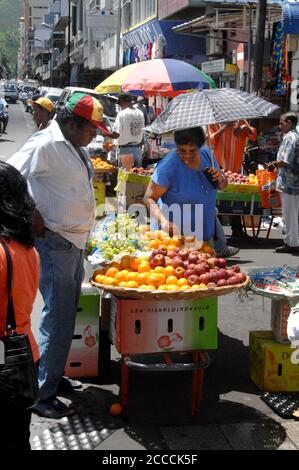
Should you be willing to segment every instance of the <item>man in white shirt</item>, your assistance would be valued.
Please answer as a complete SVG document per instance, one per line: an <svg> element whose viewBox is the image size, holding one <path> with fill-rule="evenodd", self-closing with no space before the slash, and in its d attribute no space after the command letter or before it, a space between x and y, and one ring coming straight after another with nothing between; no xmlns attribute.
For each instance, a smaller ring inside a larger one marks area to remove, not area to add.
<svg viewBox="0 0 299 470"><path fill-rule="evenodd" d="M142 154L141 149L143 138L143 130L145 123L144 115L140 110L133 107L132 96L127 93L121 93L118 98L118 103L121 109L118 114L113 128L113 132L108 136L114 139L118 139L119 152L119 156L132 154L134 157L134 166L138 167L142 167Z"/></svg>
<svg viewBox="0 0 299 470"><path fill-rule="evenodd" d="M88 153L85 148L96 135L97 127L108 132L102 122L103 106L94 98L81 92L72 96L67 103L66 107L46 129L35 133L8 162L15 167L27 178L29 190L37 206L36 247L41 257L41 266L40 289L45 305L41 316L39 344L40 351L39 372L40 401L31 409L39 415L50 418L59 418L73 414L73 410L56 398L57 393L66 388L67 378L62 379L73 336L76 315L83 277L84 248L94 220L95 206L93 191L93 167Z"/></svg>

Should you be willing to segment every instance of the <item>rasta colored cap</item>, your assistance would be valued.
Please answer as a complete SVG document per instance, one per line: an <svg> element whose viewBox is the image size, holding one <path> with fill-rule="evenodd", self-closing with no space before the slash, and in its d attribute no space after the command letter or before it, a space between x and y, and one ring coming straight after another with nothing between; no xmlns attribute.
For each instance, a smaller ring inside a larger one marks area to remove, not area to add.
<svg viewBox="0 0 299 470"><path fill-rule="evenodd" d="M105 133L109 133L109 131L103 122L103 107L99 101L95 98L85 93L74 93L66 103L66 109L71 113L75 115L83 118L90 122Z"/></svg>

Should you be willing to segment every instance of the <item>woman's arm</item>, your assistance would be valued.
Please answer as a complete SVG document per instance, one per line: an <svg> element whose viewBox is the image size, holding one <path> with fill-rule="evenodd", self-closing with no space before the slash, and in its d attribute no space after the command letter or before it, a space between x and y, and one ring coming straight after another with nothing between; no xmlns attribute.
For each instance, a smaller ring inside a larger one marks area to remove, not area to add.
<svg viewBox="0 0 299 470"><path fill-rule="evenodd" d="M168 188L158 185L152 181L148 185L146 192L144 196L144 202L146 206L150 213L150 217L152 217L157 221L160 226L161 224L161 229L168 233L171 237L174 233L178 234L180 233L179 229L172 223L168 221L162 213L157 203L158 199L160 199L168 190Z"/></svg>

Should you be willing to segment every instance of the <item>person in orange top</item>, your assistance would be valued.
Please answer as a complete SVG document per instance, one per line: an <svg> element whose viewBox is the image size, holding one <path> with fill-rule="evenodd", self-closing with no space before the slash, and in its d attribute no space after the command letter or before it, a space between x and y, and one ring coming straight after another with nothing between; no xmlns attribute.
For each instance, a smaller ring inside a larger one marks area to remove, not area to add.
<svg viewBox="0 0 299 470"><path fill-rule="evenodd" d="M39 359L38 347L31 330L31 323L30 318L39 283L39 256L33 245L34 240L33 229L33 214L35 210L35 204L28 192L26 180L22 176L15 168L4 162L0 162L0 237L6 243L11 255L13 272L12 295L18 333L28 334L35 362ZM0 431L1 435L0 448L4 450L30 450L30 432L31 410L18 407L14 404L5 402L1 398L0 405ZM5 251L0 243L0 336L4 336L6 329L6 320L8 297L7 270L7 261Z"/></svg>
<svg viewBox="0 0 299 470"><path fill-rule="evenodd" d="M257 130L253 127L245 120L238 120L240 121L230 122L222 125L216 124L208 126L208 141L219 164L223 169L232 171L233 172L240 172L242 166L244 151L247 139L254 142L257 138Z"/></svg>

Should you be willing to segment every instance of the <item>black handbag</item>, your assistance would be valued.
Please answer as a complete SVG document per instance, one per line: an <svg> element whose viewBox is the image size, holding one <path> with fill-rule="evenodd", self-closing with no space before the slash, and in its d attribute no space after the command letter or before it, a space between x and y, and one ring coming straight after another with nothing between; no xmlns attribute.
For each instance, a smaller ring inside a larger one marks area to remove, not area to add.
<svg viewBox="0 0 299 470"><path fill-rule="evenodd" d="M36 368L34 362L31 347L27 334L16 334L16 326L15 315L12 296L12 285L13 279L12 262L8 247L4 241L0 239L0 242L5 250L7 261L8 295L8 301L6 321L6 335L0 338L0 396L1 406L6 404L15 406L19 408L26 408L32 406L38 398L39 394Z"/></svg>

